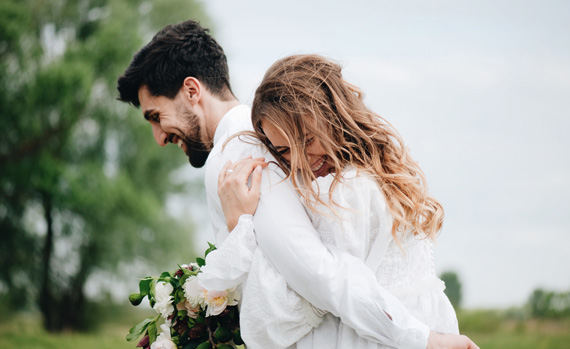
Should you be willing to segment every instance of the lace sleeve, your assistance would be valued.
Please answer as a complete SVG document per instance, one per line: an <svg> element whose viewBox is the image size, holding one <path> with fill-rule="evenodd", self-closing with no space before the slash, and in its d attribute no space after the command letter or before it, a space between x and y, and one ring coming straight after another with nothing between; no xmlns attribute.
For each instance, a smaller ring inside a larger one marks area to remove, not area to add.
<svg viewBox="0 0 570 349"><path fill-rule="evenodd" d="M309 303L288 287L284 279L268 262L257 247L253 230L253 224L251 215L240 216L238 223L220 248L209 253L206 259L206 264L198 275L201 285L207 289L221 290L232 288L245 281L244 291L241 303L240 316L240 324L242 336L251 348L274 348L287 347L299 340L314 328L320 324L324 313Z"/></svg>
<svg viewBox="0 0 570 349"><path fill-rule="evenodd" d="M253 221L251 215L243 215L239 218L238 223L226 239L221 247L209 253L206 259L206 265L201 268L202 272L198 274L201 285L207 289L216 290L223 290L235 287L245 280L249 271L254 253L257 247L255 236L253 230Z"/></svg>
<svg viewBox="0 0 570 349"><path fill-rule="evenodd" d="M334 190L332 197L334 203L329 207L320 206L316 209L327 214L311 213L313 221L323 240L331 240L330 235L328 238L321 235L332 233L335 246L364 261L374 272L378 265L378 259L384 255L386 247L392 238L391 234L392 218L381 190L374 178L353 168L349 168L343 172L343 177ZM323 193L331 185L332 176L320 180L317 184ZM328 193L325 193L326 197L324 202L328 202Z"/></svg>
<svg viewBox="0 0 570 349"><path fill-rule="evenodd" d="M254 254L248 279L245 285L240 316L240 324L242 337L249 348L287 348L302 338L321 323L324 312L314 307L289 287L284 279L271 265L264 257L261 251L257 249Z"/></svg>

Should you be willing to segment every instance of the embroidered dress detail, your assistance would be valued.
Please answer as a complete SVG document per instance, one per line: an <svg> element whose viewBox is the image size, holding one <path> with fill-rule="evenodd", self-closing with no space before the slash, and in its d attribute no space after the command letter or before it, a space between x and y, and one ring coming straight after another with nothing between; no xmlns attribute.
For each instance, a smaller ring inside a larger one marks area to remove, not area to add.
<svg viewBox="0 0 570 349"><path fill-rule="evenodd" d="M400 239L401 248L391 234L392 220L382 191L373 177L349 167L343 173L343 177L334 190L332 198L337 205L331 208L320 204L314 208L323 215L309 209L306 209L322 240L332 243L338 248L348 251L355 256L367 261L371 254L380 253L374 272L379 284L389 291L405 305L412 315L436 332L459 334L455 312L444 292L445 285L435 274L433 258L433 244L431 240L405 233ZM339 322L336 348L386 348L381 345L367 340L358 335L353 329ZM328 190L334 177L330 175L319 179L312 184L319 187L324 202L328 202ZM316 328L311 345L298 345L298 348L310 348L323 338ZM328 321L334 321L325 316L324 327ZM375 250L371 251L373 245Z"/></svg>

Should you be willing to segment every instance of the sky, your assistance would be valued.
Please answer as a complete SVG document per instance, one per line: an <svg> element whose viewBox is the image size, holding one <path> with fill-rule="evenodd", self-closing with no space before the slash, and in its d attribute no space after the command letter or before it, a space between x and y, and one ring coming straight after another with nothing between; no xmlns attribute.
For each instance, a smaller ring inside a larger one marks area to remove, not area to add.
<svg viewBox="0 0 570 349"><path fill-rule="evenodd" d="M269 66L278 59L291 54L316 53L340 62L345 78L364 90L366 104L393 124L426 174L430 190L443 204L447 216L435 252L436 271L456 270L463 285L463 303L466 308L522 306L534 289L540 287L557 291L570 291L570 206L567 199L570 195L570 139L567 135L570 129L570 1L458 1L454 0L428 1L258 1L202 0L213 24L212 33L226 51L233 89L242 103L251 105L255 89ZM198 218L198 247L214 239L206 220ZM195 200L190 209L196 213L200 205ZM192 177L202 176L203 172L192 170Z"/></svg>

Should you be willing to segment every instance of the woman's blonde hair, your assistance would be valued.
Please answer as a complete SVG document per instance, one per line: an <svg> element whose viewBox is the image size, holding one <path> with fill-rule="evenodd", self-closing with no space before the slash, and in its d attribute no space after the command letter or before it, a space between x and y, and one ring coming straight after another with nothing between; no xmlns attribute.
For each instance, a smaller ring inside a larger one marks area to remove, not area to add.
<svg viewBox="0 0 570 349"><path fill-rule="evenodd" d="M392 233L398 242L397 232L411 232L433 238L441 228L443 220L443 209L440 203L428 193L425 177L418 165L410 156L399 135L389 123L366 107L360 89L344 80L339 65L317 55L296 55L281 59L270 67L256 91L252 109L252 120L256 135L271 151L301 196L309 203L323 202L311 184L315 177L306 156L306 140L313 137L321 143L333 168L334 178L329 193L329 204L335 186L342 180L342 171L347 165L351 165L374 176L386 197L389 209L394 218ZM271 124L290 142L290 164L274 149L263 131L262 122Z"/></svg>

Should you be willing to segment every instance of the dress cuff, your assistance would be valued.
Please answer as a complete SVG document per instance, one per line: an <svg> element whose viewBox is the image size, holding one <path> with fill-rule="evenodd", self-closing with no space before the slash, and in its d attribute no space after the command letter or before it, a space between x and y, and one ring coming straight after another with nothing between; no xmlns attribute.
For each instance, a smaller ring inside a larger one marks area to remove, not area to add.
<svg viewBox="0 0 570 349"><path fill-rule="evenodd" d="M429 327L418 320L414 318L412 321L415 328L406 330L399 347L405 349L424 349L427 347L428 339L430 331Z"/></svg>
<svg viewBox="0 0 570 349"><path fill-rule="evenodd" d="M201 268L202 273L197 274L201 284L204 288L211 290L223 290L232 288L238 285L245 280L249 271L254 252L257 247L255 236L253 232L253 219L252 215L247 214L240 216L236 226L229 235L221 247L209 253L206 259L206 265Z"/></svg>
<svg viewBox="0 0 570 349"><path fill-rule="evenodd" d="M242 225L251 224L253 223L253 215L249 214L242 214L239 218L236 226L232 232L233 232L237 229L240 224Z"/></svg>
<svg viewBox="0 0 570 349"><path fill-rule="evenodd" d="M326 313L327 312L315 307L311 304L305 301L301 302L303 313L304 314L307 321L310 326L315 328L319 326L322 322L323 321L323 317Z"/></svg>

